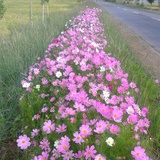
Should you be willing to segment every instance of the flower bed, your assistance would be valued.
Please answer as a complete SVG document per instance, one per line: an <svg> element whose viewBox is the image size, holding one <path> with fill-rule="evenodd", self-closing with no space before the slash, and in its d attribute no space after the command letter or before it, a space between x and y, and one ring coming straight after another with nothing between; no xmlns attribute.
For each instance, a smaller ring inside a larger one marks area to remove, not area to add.
<svg viewBox="0 0 160 160"><path fill-rule="evenodd" d="M38 58L37 63L31 66L27 77L22 81L22 85L26 90L20 101L22 113L23 134L17 139L17 143L21 150L25 150L26 159L43 160L47 160L62 159L66 160L75 159L93 159L98 160L113 159L124 159L147 160L151 159L146 154L145 150L140 144L140 134L147 134L147 130L150 124L147 118L148 110L146 107L141 108L137 103L133 95L138 93L139 91L134 82L128 82L128 73L124 73L121 67L121 63L110 55L104 52L104 47L107 43L103 33L103 25L99 20L98 15L101 10L87 8L71 21L67 30L64 32L48 46L44 59Z"/></svg>

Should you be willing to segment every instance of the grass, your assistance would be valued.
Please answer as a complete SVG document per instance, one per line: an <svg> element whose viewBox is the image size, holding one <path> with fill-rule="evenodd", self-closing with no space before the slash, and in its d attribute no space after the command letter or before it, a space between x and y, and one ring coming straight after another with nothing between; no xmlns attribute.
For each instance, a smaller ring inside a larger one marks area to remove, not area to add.
<svg viewBox="0 0 160 160"><path fill-rule="evenodd" d="M24 25L30 23L30 1L21 0L17 0L16 2L13 0L5 0L4 3L7 9L7 10L4 15L4 18L0 20L0 36L2 36L4 37L12 32L12 29L15 28L15 27L23 24ZM58 13L67 11L71 8L76 5L78 0L70 0L72 1L64 0L53 0L49 2L49 11L51 16ZM42 19L42 9L41 0L32 0L32 15L33 23L36 23L36 21ZM47 6L45 3L45 13L47 13ZM47 14L45 14L45 17L47 17Z"/></svg>
<svg viewBox="0 0 160 160"><path fill-rule="evenodd" d="M33 25L30 24L28 11L26 1L16 1L16 3L12 1L5 1L7 9L5 16L1 21L7 24L0 23L0 27L5 28L4 33L0 41L0 79L0 154L2 154L2 159L8 158L6 160L13 159L13 154L11 154L9 146L16 147L8 144L11 142L17 137L19 125L20 120L18 116L20 111L19 108L19 99L21 95L21 87L20 82L24 74L28 71L29 67L33 64L38 56L43 56L47 46L53 38L60 34L65 28L65 23L79 12L83 7L79 6L79 2L74 0L68 1L66 0L52 1L50 7L50 17L45 19L45 26L42 22L41 15L41 6L38 0L36 1L37 5L34 6L33 9L35 17L33 20ZM17 6L12 8L12 5ZM39 3L39 8L37 7Z"/></svg>
<svg viewBox="0 0 160 160"><path fill-rule="evenodd" d="M33 26L30 25L29 14L29 4L25 1L20 1L6 0L5 3L7 10L4 19L0 20L0 33L1 37L0 42L0 92L0 152L2 159L18 159L15 151L12 155L10 145L14 150L15 146L9 143L17 137L19 125L19 99L21 95L21 87L20 82L23 76L21 73L25 73L28 69L35 61L38 56L42 56L46 49L52 38L60 34L60 32L64 30L65 23L80 11L85 6L78 5L77 7L78 2L73 0L69 1L65 0L52 0L50 7L50 18L46 18L45 25L42 24L41 13L42 8L38 0L33 5ZM106 51L107 53L111 52L113 56L120 60L124 70L129 74L129 79L136 82L141 92L141 96L136 97L136 101L142 106L149 108L150 113L149 117L151 124L148 135L144 137L143 146L145 146L151 157L155 160L160 158L159 150L160 130L159 122L160 124L160 85L155 84L153 76L148 74L144 66L140 64L124 40L122 36L117 30L107 12L103 11L101 15L101 20L104 24L105 33L110 47L106 47ZM94 7L97 7L97 5L87 0L86 5ZM11 157L7 156L11 154Z"/></svg>

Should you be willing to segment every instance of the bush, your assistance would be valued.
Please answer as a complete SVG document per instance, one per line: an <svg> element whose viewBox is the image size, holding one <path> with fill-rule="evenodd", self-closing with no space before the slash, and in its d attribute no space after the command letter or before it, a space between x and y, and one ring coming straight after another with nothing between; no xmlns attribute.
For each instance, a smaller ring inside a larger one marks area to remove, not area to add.
<svg viewBox="0 0 160 160"><path fill-rule="evenodd" d="M6 10L6 8L3 2L3 0L0 0L0 19L3 18L4 14Z"/></svg>

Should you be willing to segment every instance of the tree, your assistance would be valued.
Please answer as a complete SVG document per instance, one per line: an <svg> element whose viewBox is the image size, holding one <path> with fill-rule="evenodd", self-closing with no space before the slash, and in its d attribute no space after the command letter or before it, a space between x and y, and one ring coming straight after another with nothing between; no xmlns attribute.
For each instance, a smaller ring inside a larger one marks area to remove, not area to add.
<svg viewBox="0 0 160 160"><path fill-rule="evenodd" d="M152 2L153 4L155 0L147 0L152 6Z"/></svg>
<svg viewBox="0 0 160 160"><path fill-rule="evenodd" d="M0 19L3 18L4 14L6 10L6 8L3 2L3 0L0 0Z"/></svg>
<svg viewBox="0 0 160 160"><path fill-rule="evenodd" d="M42 20L44 24L44 19L45 19L44 15L45 3L47 3L47 14L49 17L49 7L48 6L49 0L41 0L42 8Z"/></svg>

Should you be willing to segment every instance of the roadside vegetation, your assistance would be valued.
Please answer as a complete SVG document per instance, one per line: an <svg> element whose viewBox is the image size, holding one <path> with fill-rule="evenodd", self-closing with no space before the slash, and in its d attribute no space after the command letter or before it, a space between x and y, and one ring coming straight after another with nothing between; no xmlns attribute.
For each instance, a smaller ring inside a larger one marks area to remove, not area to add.
<svg viewBox="0 0 160 160"><path fill-rule="evenodd" d="M30 8L29 10L30 3L25 1L17 0L19 1L14 1L6 0L5 5L7 8L6 12L4 16L0 21L0 57L0 149L1 159L13 160L13 156L17 160L17 155L15 141L19 133L20 125L20 120L18 116L20 114L19 101L22 93L20 81L21 83L22 78L29 68L36 60L38 56L43 56L47 46L53 38L57 37L65 28L65 23L74 16L78 14L83 7L78 4L82 2L73 0L69 1L63 0L56 0L49 2L50 12L50 16L45 19L45 23L42 22L42 8L41 1L38 0L33 2L33 25L31 25L30 20Z"/></svg>
<svg viewBox="0 0 160 160"><path fill-rule="evenodd" d="M0 27L4 29L4 33L0 32L3 37L0 40L0 53L1 57L0 62L0 152L2 159L21 159L21 152L17 150L17 152L13 151L16 147L14 142L21 133L21 115L19 103L19 100L22 95L21 81L26 75L30 66L34 64L38 56L43 57L48 45L54 39L66 28L65 24L74 16L78 14L80 10L84 9L86 5L90 7L99 7L91 1L84 2L80 1L68 1L64 0L49 2L50 12L50 17L46 18L44 25L42 22L42 7L39 1L33 4L33 25L31 25L28 13L29 4L25 2L16 2L20 9L14 8L13 10L11 1L6 1L7 10L3 20L5 24L0 23ZM105 49L106 53L111 53L111 55L120 61L124 71L129 74L129 82L134 81L139 89L140 95L135 94L134 96L138 104L142 107L146 106L149 110L148 118L151 124L147 135L141 137L141 143L146 149L149 156L155 160L160 158L159 151L160 131L160 108L159 104L160 100L160 85L155 82L155 77L148 74L144 66L138 62L138 61L123 39L123 35L119 33L109 17L107 12L103 11L100 16L101 21L104 25L106 39L108 43ZM119 140L123 146L127 142L121 136ZM119 149L118 146L114 153L119 153ZM121 155L125 154L125 150L121 150ZM14 20L11 23L9 18ZM24 4L26 9L22 9ZM132 134L132 131L126 133ZM14 16L10 16L15 12Z"/></svg>
<svg viewBox="0 0 160 160"><path fill-rule="evenodd" d="M104 0L106 1L118 4L125 5L125 6L135 8L142 9L150 11L157 13L160 13L159 3L151 0L149 3L149 1L145 3L144 2L136 1L138 2L125 0L124 1L112 0Z"/></svg>

